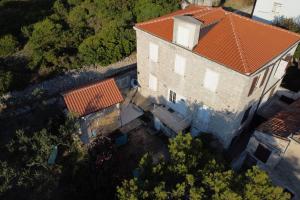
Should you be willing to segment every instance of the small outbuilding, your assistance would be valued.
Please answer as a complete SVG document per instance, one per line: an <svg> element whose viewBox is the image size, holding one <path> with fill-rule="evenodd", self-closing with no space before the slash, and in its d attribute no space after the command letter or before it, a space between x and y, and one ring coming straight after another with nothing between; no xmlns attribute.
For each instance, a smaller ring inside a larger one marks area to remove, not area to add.
<svg viewBox="0 0 300 200"><path fill-rule="evenodd" d="M81 137L84 142L88 143L90 138L99 134L105 135L117 129L121 126L120 117L120 103L124 100L122 95L114 79L108 79L103 81L94 83L86 86L74 89L63 94L64 101L69 112L73 114L79 118Z"/></svg>
<svg viewBox="0 0 300 200"><path fill-rule="evenodd" d="M293 194L295 199L299 199L300 195L300 118L300 98L286 108L259 126L255 131L251 138L245 151L241 157L243 161L243 167L247 168L253 165L257 165L268 172L273 182L285 188Z"/></svg>

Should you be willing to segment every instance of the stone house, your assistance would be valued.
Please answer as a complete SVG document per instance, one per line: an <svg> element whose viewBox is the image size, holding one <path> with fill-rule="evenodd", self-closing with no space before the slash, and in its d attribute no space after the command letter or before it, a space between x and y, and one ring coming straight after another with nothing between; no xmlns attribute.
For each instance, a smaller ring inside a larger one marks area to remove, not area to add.
<svg viewBox="0 0 300 200"><path fill-rule="evenodd" d="M147 98L155 105L151 110L154 116L154 124L157 129L161 129L171 136L181 131L190 131L193 136L203 132L208 132L217 136L227 149L233 138L240 134L251 120L256 110L274 94L282 81L287 63L285 58L294 54L300 39L299 35L282 29L261 23L226 11L221 8L204 7L191 5L184 10L180 10L165 16L135 25L137 40L137 65L139 89L140 94Z"/></svg>
<svg viewBox="0 0 300 200"><path fill-rule="evenodd" d="M110 133L114 130L118 129L121 125L120 118L120 103L124 100L122 95L114 79L108 79L103 81L94 83L86 86L74 89L63 94L63 97L68 111L78 117L80 126L80 132L82 136L81 138L85 143L89 143L89 138L98 134L106 134Z"/></svg>
<svg viewBox="0 0 300 200"><path fill-rule="evenodd" d="M280 112L257 128L251 138L245 151L241 156L243 167L247 168L256 164L269 173L273 182L285 188L293 194L295 195L295 200L300 198L300 146L300 99L299 99Z"/></svg>

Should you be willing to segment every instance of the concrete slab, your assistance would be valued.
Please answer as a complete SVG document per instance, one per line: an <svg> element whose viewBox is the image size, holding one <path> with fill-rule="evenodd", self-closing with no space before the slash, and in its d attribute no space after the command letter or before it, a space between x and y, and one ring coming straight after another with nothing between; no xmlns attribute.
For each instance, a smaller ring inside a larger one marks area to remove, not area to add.
<svg viewBox="0 0 300 200"><path fill-rule="evenodd" d="M129 123L134 120L143 115L143 111L135 105L131 103L127 104L125 104L121 105L121 111L120 118L122 127L123 126Z"/></svg>

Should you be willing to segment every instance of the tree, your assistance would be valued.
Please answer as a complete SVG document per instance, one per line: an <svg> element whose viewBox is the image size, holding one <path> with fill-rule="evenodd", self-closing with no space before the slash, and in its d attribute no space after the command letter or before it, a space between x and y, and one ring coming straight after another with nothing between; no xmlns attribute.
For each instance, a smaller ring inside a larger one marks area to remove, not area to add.
<svg viewBox="0 0 300 200"><path fill-rule="evenodd" d="M68 21L70 25L70 26L77 27L83 27L87 25L86 19L87 20L89 16L88 14L88 10L80 6L77 6L70 10L68 17Z"/></svg>
<svg viewBox="0 0 300 200"><path fill-rule="evenodd" d="M17 40L14 36L10 35L5 35L0 38L0 57L3 57L11 55L16 51L19 44Z"/></svg>
<svg viewBox="0 0 300 200"><path fill-rule="evenodd" d="M137 22L140 22L148 20L153 18L158 17L162 15L173 11L179 9L179 2L181 1L175 0L154 0L156 1L150 0L138 0L135 5L134 10L134 14L135 12Z"/></svg>
<svg viewBox="0 0 300 200"><path fill-rule="evenodd" d="M78 49L80 58L82 59L84 63L88 64L92 64L99 63L102 65L107 65L117 61L121 59L122 57L127 56L135 49L135 37L133 29L126 29L128 28L118 26L116 23L112 23L105 28L100 31L97 35L90 37L86 39L79 45Z"/></svg>
<svg viewBox="0 0 300 200"><path fill-rule="evenodd" d="M61 47L63 48L61 39L63 36L62 25L54 22L48 18L34 25L32 34L28 42L28 46L32 54L32 60L30 66L32 68L43 66L44 67L56 65L58 64L58 59L56 58L60 56Z"/></svg>
<svg viewBox="0 0 300 200"><path fill-rule="evenodd" d="M13 78L12 73L8 71L9 72L7 72L0 70L0 95L4 94L4 93L8 92L11 87L13 80L12 80Z"/></svg>
<svg viewBox="0 0 300 200"><path fill-rule="evenodd" d="M279 17L278 17L274 20L273 24L282 28L292 31L296 33L300 33L300 18L296 19L291 18L287 18L283 16ZM300 46L299 44L294 55L294 58L300 59Z"/></svg>
<svg viewBox="0 0 300 200"><path fill-rule="evenodd" d="M214 156L213 154L205 155L207 151L205 149L201 138L192 138L190 134L178 134L175 138L170 140L169 149L170 158L167 161L163 159L158 163L154 163L150 154L146 154L141 160L139 166L140 176L133 179L123 181L122 185L117 188L117 197L122 200L129 199L201 199L226 200L228 199L237 200L248 199L246 200L271 199L284 200L290 198L289 194L283 192L283 189L272 185L267 174L256 167L248 170L246 174L238 174L231 170L225 165L223 165L216 160L220 156Z"/></svg>

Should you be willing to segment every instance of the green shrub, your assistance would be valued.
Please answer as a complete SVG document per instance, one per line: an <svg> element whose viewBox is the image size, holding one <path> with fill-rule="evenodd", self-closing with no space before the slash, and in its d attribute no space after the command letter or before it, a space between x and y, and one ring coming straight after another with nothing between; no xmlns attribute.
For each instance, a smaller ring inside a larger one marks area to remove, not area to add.
<svg viewBox="0 0 300 200"><path fill-rule="evenodd" d="M8 92L11 87L13 81L13 77L11 72L6 72L0 71L0 95L4 94L4 93Z"/></svg>
<svg viewBox="0 0 300 200"><path fill-rule="evenodd" d="M14 36L10 35L6 35L0 38L0 57L3 57L8 56L14 53L17 49L19 43L18 42Z"/></svg>
<svg viewBox="0 0 300 200"><path fill-rule="evenodd" d="M89 37L83 41L80 45L78 49L80 58L82 59L84 63L89 64L93 64L98 63L102 65L107 65L117 61L124 57L129 55L135 48L135 35L133 29L127 29L123 27L119 27L115 25L111 25L100 31L97 35Z"/></svg>
<svg viewBox="0 0 300 200"><path fill-rule="evenodd" d="M76 7L74 7L69 13L68 18L68 22L71 26L76 27L82 27L86 26L86 20L88 17L88 10L82 7L78 6Z"/></svg>

